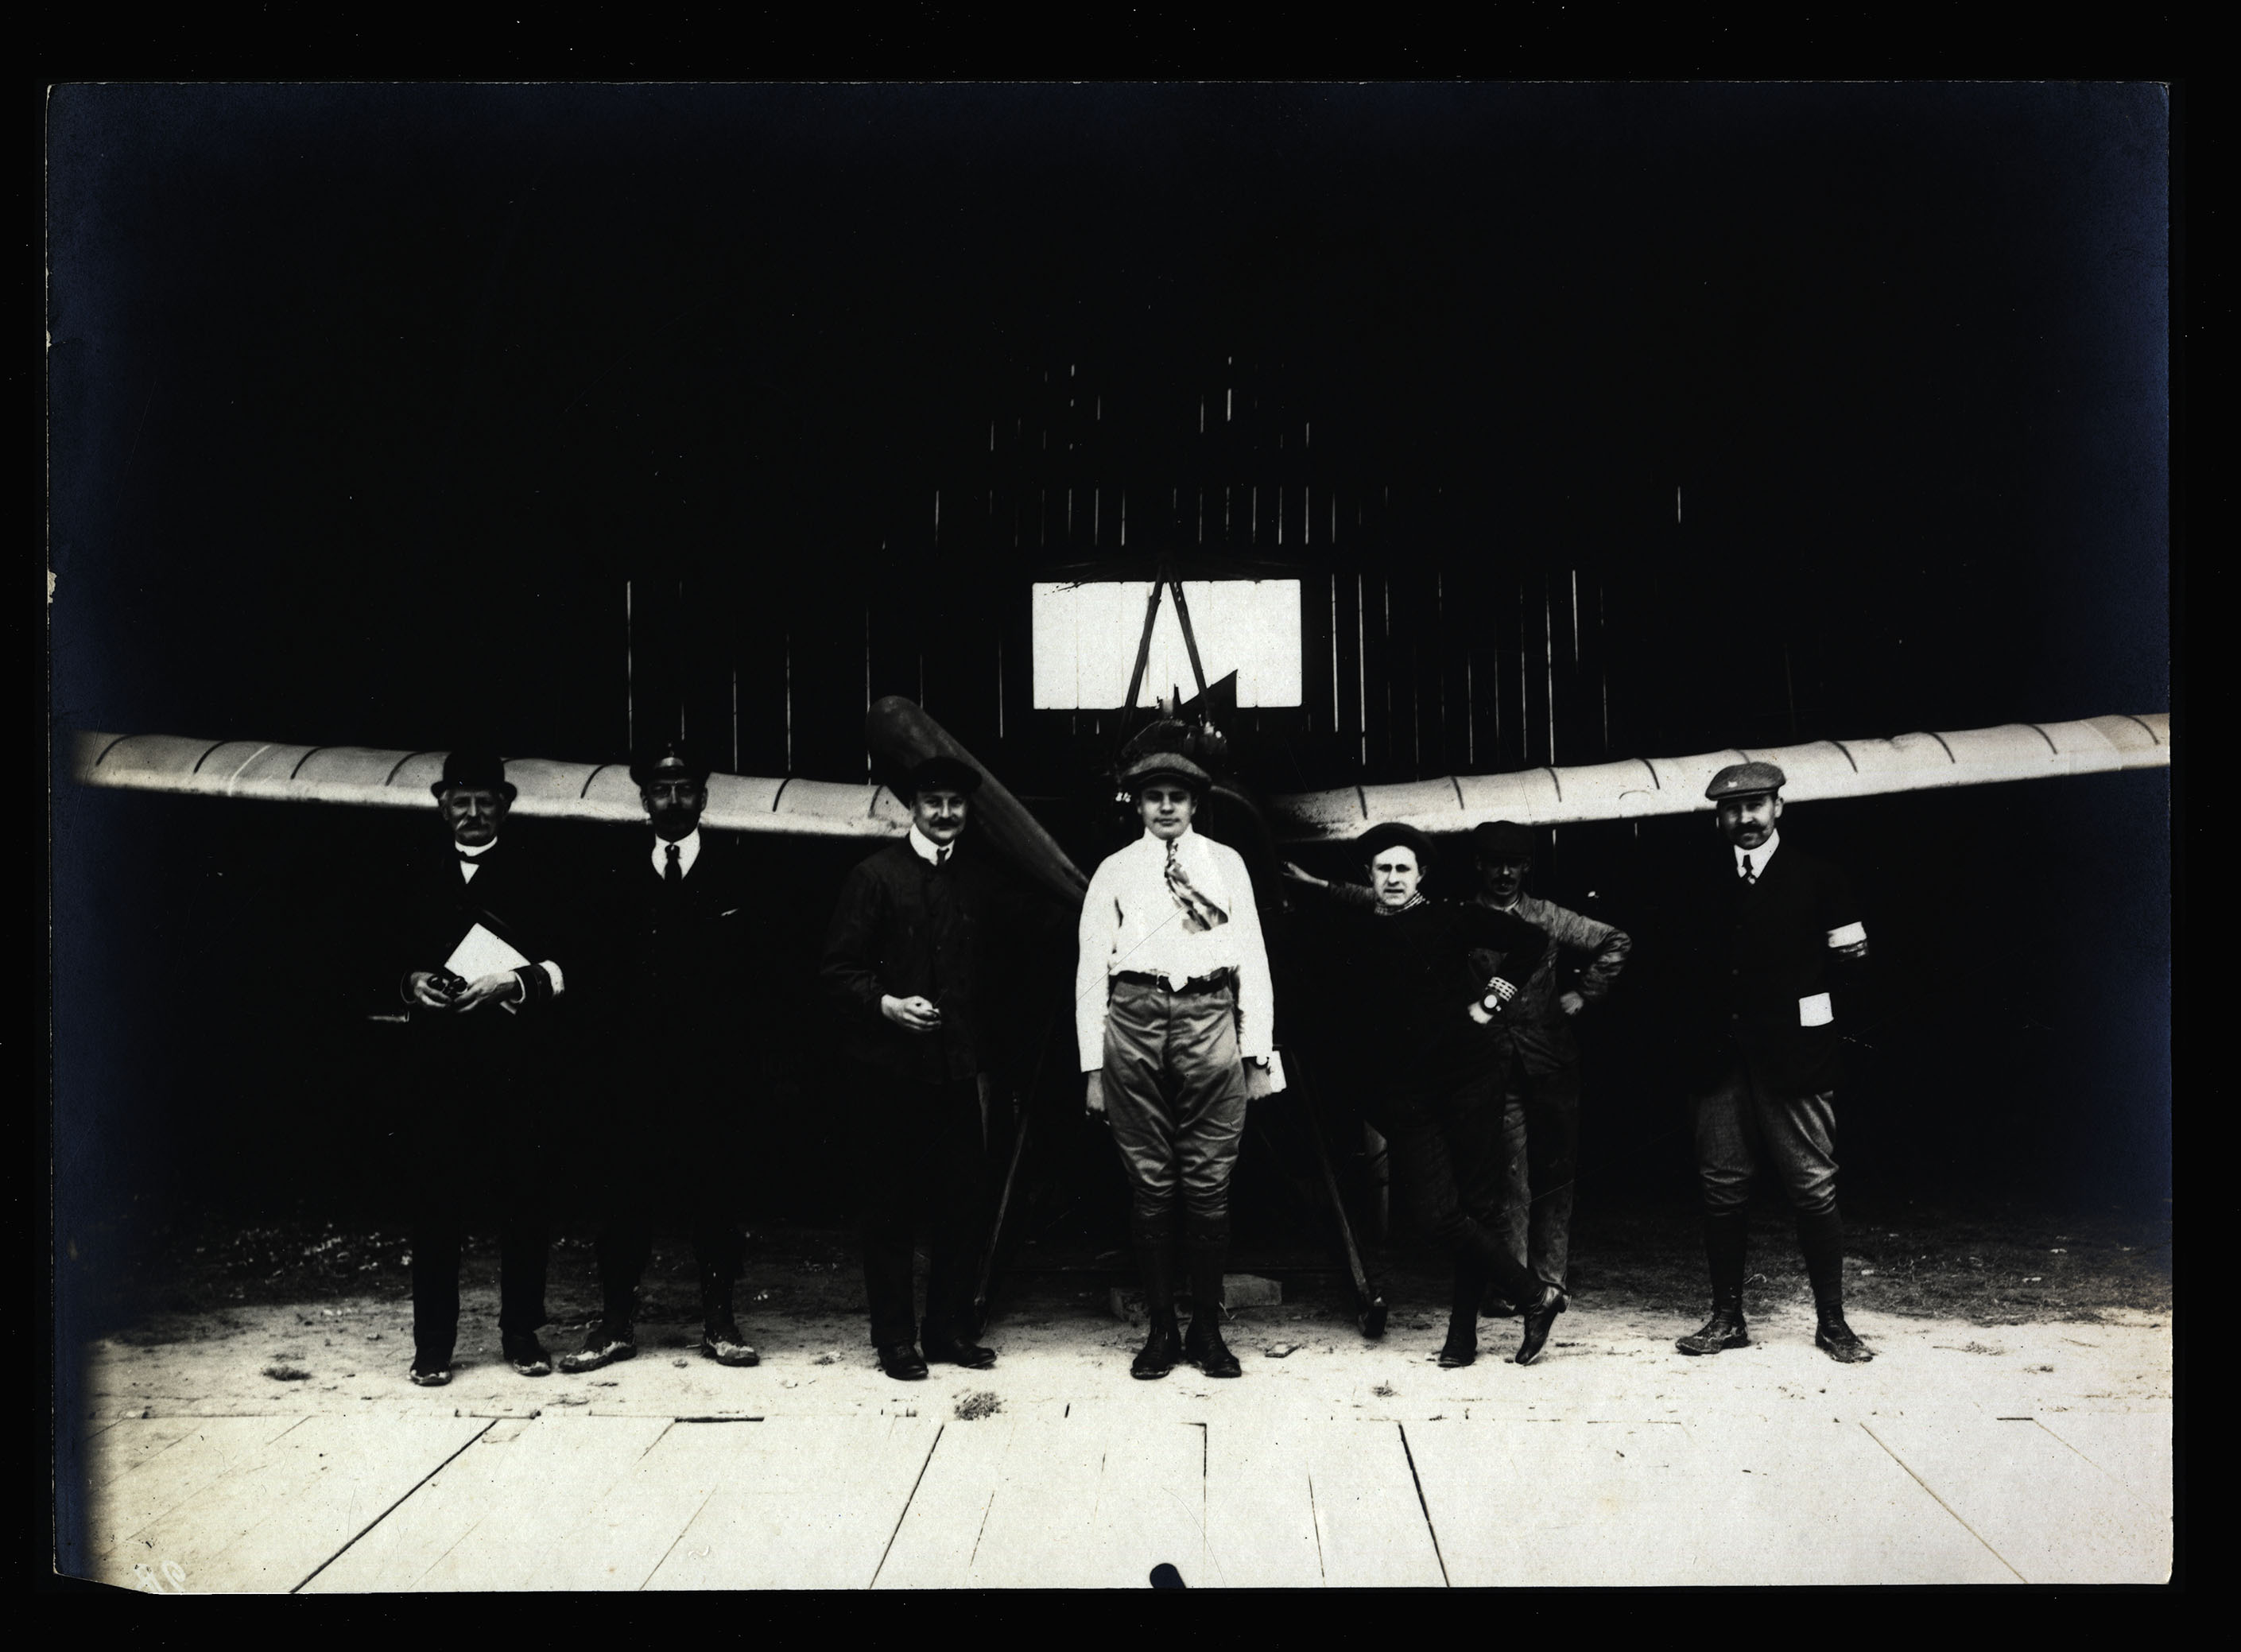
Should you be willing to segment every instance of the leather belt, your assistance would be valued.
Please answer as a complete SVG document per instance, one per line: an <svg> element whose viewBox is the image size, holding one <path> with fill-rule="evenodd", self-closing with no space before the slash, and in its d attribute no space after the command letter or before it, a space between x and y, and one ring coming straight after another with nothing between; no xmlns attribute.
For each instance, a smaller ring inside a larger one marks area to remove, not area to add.
<svg viewBox="0 0 2241 1652"><path fill-rule="evenodd" d="M1234 970L1223 968L1206 976L1189 978L1181 987L1168 989L1179 993L1205 993L1224 989L1231 986L1234 979ZM1112 979L1167 987L1168 978L1163 975L1137 971L1115 971Z"/></svg>

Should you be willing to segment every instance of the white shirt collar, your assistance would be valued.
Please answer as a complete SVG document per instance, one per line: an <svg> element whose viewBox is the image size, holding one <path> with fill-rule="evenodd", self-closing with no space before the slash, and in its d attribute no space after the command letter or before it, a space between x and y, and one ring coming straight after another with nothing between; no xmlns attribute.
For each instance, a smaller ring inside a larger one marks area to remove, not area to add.
<svg viewBox="0 0 2241 1652"><path fill-rule="evenodd" d="M1746 850L1730 845L1737 875L1741 876L1743 859L1747 854L1750 857L1753 877L1761 875L1780 846L1778 828L1769 833L1768 839L1756 849Z"/></svg>
<svg viewBox="0 0 2241 1652"><path fill-rule="evenodd" d="M1167 840L1161 839L1147 825L1144 830L1141 841L1152 844L1164 858ZM1192 826L1187 822L1181 833L1173 840L1179 845L1194 836Z"/></svg>
<svg viewBox="0 0 2241 1652"><path fill-rule="evenodd" d="M701 848L701 835L698 827L675 844L679 853L679 863L683 875L689 876ZM666 877L669 843L656 835L651 855L652 865L657 875Z"/></svg>
<svg viewBox="0 0 2241 1652"><path fill-rule="evenodd" d="M908 830L908 842L914 853L927 865L938 866L943 864L955 846L955 841L947 846L937 845L922 833L914 820Z"/></svg>
<svg viewBox="0 0 2241 1652"><path fill-rule="evenodd" d="M478 858L495 846L497 839L494 836L492 840L480 846L470 846L458 844L455 839L453 846L458 855L471 859Z"/></svg>

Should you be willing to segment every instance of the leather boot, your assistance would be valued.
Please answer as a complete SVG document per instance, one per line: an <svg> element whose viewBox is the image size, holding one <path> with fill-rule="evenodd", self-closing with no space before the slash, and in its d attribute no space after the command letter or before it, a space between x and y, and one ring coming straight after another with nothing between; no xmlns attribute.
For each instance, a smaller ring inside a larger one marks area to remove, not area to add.
<svg viewBox="0 0 2241 1652"><path fill-rule="evenodd" d="M927 1361L953 1364L970 1369L986 1369L994 1366L997 1357L993 1349L977 1343L966 1332L953 1325L946 1328L930 1317L922 1321L920 1344Z"/></svg>
<svg viewBox="0 0 2241 1652"><path fill-rule="evenodd" d="M1701 1355L1747 1346L1749 1341L1743 1309L1743 1292L1748 1232L1746 1212L1741 1209L1707 1211L1704 1229L1706 1254L1712 1282L1713 1305L1711 1317L1697 1331L1677 1340L1675 1347L1684 1354Z"/></svg>
<svg viewBox="0 0 2241 1652"><path fill-rule="evenodd" d="M1188 1250L1194 1315L1182 1347L1183 1357L1213 1378L1234 1378L1241 1375L1241 1365L1223 1341L1220 1328L1223 1312L1223 1282L1228 1238L1228 1221L1226 1214L1217 1219L1198 1218L1191 1224Z"/></svg>
<svg viewBox="0 0 2241 1652"><path fill-rule="evenodd" d="M1446 1340L1436 1358L1440 1368L1459 1368L1474 1363L1477 1354L1477 1328L1481 1299L1487 1290L1484 1273L1467 1258L1455 1259L1450 1314Z"/></svg>
<svg viewBox="0 0 2241 1652"><path fill-rule="evenodd" d="M637 1351L634 1334L636 1292L625 1294L607 1293L600 1321L590 1328L581 1350L562 1354L557 1365L563 1374L578 1374L600 1368L611 1363L635 1357Z"/></svg>
<svg viewBox="0 0 2241 1652"><path fill-rule="evenodd" d="M1141 1281L1145 1295L1149 1330L1146 1343L1132 1362L1132 1376L1144 1381L1163 1378L1171 1372L1181 1354L1174 1301L1173 1231L1166 1223L1139 1219L1132 1223Z"/></svg>
<svg viewBox="0 0 2241 1652"><path fill-rule="evenodd" d="M1569 1308L1569 1299L1560 1286L1544 1283L1538 1298L1522 1307L1523 1330L1519 1348L1513 1360L1521 1366L1535 1363L1545 1347L1556 1317Z"/></svg>
<svg viewBox="0 0 2241 1652"><path fill-rule="evenodd" d="M704 1312L704 1334L699 1344L700 1352L722 1365L737 1368L759 1364L759 1354L746 1341L736 1325L733 1311L733 1281L721 1270L704 1265L700 1271Z"/></svg>
<svg viewBox="0 0 2241 1652"><path fill-rule="evenodd" d="M1839 1363L1864 1363L1875 1356L1844 1321L1843 1294L1843 1231L1840 1215L1833 1206L1824 1212L1797 1214L1798 1235L1816 1305L1816 1344Z"/></svg>

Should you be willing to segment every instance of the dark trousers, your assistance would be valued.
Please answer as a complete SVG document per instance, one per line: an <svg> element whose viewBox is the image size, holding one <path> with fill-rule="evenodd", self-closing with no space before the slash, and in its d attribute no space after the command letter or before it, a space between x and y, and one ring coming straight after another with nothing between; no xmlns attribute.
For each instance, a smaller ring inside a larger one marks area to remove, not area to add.
<svg viewBox="0 0 2241 1652"><path fill-rule="evenodd" d="M1528 1304L1538 1297L1542 1284L1511 1254L1501 1227L1508 1169L1502 1128L1502 1070L1495 1067L1453 1083L1397 1095L1387 1106L1382 1118L1395 1177L1430 1237L1455 1255L1459 1274L1498 1285L1515 1301ZM1459 1283L1458 1301L1470 1295Z"/></svg>
<svg viewBox="0 0 2241 1652"><path fill-rule="evenodd" d="M1502 1092L1502 1122L1504 1174L1502 1231L1511 1254L1540 1279L1562 1285L1568 1274L1569 1231L1575 1197L1580 1123L1581 1080L1579 1067L1570 1064L1549 1073L1529 1073L1522 1061L1512 1060Z"/></svg>
<svg viewBox="0 0 2241 1652"><path fill-rule="evenodd" d="M940 1333L961 1331L969 1311L985 1204L985 1154L978 1082L972 1077L934 1084L853 1062L855 1086L852 1138L860 1178L862 1249L873 1341L882 1346L913 1342L919 1328L913 1308L913 1240L921 1223L930 1230L925 1320Z"/></svg>
<svg viewBox="0 0 2241 1652"><path fill-rule="evenodd" d="M745 1240L727 1187L719 1183L721 1160L712 1160L701 1174L669 1185L653 1170L636 1164L612 1171L607 1179L595 1248L605 1318L627 1323L634 1317L636 1293L650 1260L657 1215L675 1212L692 1245L702 1286L704 1312L712 1314L728 1303L728 1288L741 1272Z"/></svg>
<svg viewBox="0 0 2241 1652"><path fill-rule="evenodd" d="M585 1146L596 1156L589 1169L601 1214L595 1247L605 1318L627 1323L634 1315L635 1294L649 1262L658 1220L673 1220L683 1228L693 1248L709 1323L729 1307L729 1287L740 1273L745 1248L736 1189L743 1145L738 1080L717 1060L704 1060L669 1072L660 1087L649 1094L642 1073L617 1073L605 1086L609 1117L585 1133ZM682 1036L657 1028L632 1039L632 1048L688 1047Z"/></svg>
<svg viewBox="0 0 2241 1652"><path fill-rule="evenodd" d="M468 1227L469 1201L435 1190L415 1201L411 1223L415 1352L434 1364L448 1365L455 1348L459 1312L458 1281L463 1241ZM548 1214L541 1188L524 1185L504 1190L496 1207L501 1254L499 1326L504 1335L532 1334L547 1321L545 1297L550 1236Z"/></svg>
<svg viewBox="0 0 2241 1652"><path fill-rule="evenodd" d="M550 1235L546 1156L533 1044L498 1027L420 1031L418 1027L402 1134L409 1213L416 1354L426 1363L448 1364L455 1349L459 1314L458 1272L465 1234L494 1218L501 1252L499 1325L505 1336L531 1334L548 1321L545 1299Z"/></svg>

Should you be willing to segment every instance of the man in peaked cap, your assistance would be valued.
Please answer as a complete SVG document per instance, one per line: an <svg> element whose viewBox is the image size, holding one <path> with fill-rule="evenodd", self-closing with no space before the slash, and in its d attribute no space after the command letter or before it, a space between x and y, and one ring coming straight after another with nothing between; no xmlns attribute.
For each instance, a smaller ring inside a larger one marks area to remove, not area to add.
<svg viewBox="0 0 2241 1652"><path fill-rule="evenodd" d="M1131 1229L1151 1322L1147 1341L1131 1368L1136 1378L1164 1378L1181 1358L1214 1377L1237 1377L1241 1368L1220 1335L1223 1274L1229 1234L1228 1190L1246 1118L1246 1061L1266 1068L1273 1051L1273 988L1251 880L1237 852L1192 831L1191 820L1213 783L1204 768L1180 752L1147 752L1120 773L1143 826L1142 835L1101 862L1089 883L1080 919L1076 994L1077 1040L1088 1113L1107 1119L1132 1187ZM1176 1204L1181 1204L1194 1312L1187 1337L1178 1337L1173 1299Z"/></svg>
<svg viewBox="0 0 2241 1652"><path fill-rule="evenodd" d="M750 995L749 960L755 900L746 866L733 842L702 833L711 768L679 740L642 752L630 767L651 829L610 873L603 894L602 948L591 980L604 1009L602 1046L613 1067L587 1136L601 1184L601 1227L595 1242L603 1307L581 1349L562 1357L563 1371L579 1373L634 1356L639 1286L650 1257L657 1209L666 1206L680 1214L696 1255L703 1326L699 1352L724 1366L753 1366L759 1358L737 1326L733 1297L745 1247L735 1201L746 1087L739 1024Z"/></svg>
<svg viewBox="0 0 2241 1652"><path fill-rule="evenodd" d="M396 929L391 978L409 1009L409 1077L399 1127L410 1183L415 1349L411 1380L433 1387L449 1381L458 1329L459 1252L470 1209L495 1191L501 1252L500 1328L503 1354L522 1375L549 1375L551 1362L536 1334L544 1323L548 1234L543 1189L549 1114L542 1093L553 1005L568 985L558 955L570 949L557 880L533 849L502 830L517 793L496 753L464 749L447 755L440 779L431 786L446 834L411 866L389 908Z"/></svg>
<svg viewBox="0 0 2241 1652"><path fill-rule="evenodd" d="M1693 1123L1714 1300L1710 1319L1676 1345L1686 1354L1709 1354L1749 1343L1743 1309L1749 1187L1761 1163L1779 1177L1792 1206L1817 1308L1816 1345L1839 1362L1859 1363L1874 1357L1844 1320L1842 1228L1835 1198L1834 1105L1838 1077L1837 986L1867 957L1867 937L1848 882L1836 868L1786 843L1778 829L1785 775L1771 763L1747 762L1719 770L1705 791L1726 847L1689 941L1701 1064Z"/></svg>
<svg viewBox="0 0 2241 1652"><path fill-rule="evenodd" d="M1478 880L1475 899L1481 906L1515 913L1549 939L1520 995L1497 1024L1511 1047L1502 1102L1506 1171L1505 1234L1517 1256L1537 1276L1562 1286L1567 1277L1581 1107L1581 1053L1572 1029L1574 1020L1607 998L1631 951L1628 933L1525 891L1538 843L1532 827L1507 820L1480 823L1471 833ZM1560 960L1586 960L1569 986L1559 976ZM1475 960L1488 974L1500 966L1501 954L1487 953Z"/></svg>
<svg viewBox="0 0 2241 1652"><path fill-rule="evenodd" d="M851 1111L851 1147L860 1177L861 1244L873 1340L881 1369L898 1381L924 1380L929 1361L986 1369L997 1355L972 1340L973 1266L985 1206L984 1092L998 1060L997 981L989 960L992 926L1025 899L966 833L981 774L960 759L938 755L918 763L904 783L913 813L908 834L858 864L845 880L826 936L820 974L839 1015L844 1098ZM932 1229L923 1319L913 1312L913 1239L922 1219Z"/></svg>

